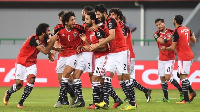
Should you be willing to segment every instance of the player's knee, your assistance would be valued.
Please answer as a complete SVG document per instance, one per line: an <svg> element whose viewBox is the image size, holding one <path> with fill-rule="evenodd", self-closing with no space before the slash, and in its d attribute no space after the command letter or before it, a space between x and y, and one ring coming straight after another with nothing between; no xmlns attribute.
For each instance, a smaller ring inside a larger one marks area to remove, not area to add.
<svg viewBox="0 0 200 112"><path fill-rule="evenodd" d="M99 82L100 80L99 76L94 76L96 75L92 76L92 82Z"/></svg>
<svg viewBox="0 0 200 112"><path fill-rule="evenodd" d="M36 76L32 74L31 73L28 77L27 82L31 84L34 84Z"/></svg>
<svg viewBox="0 0 200 112"><path fill-rule="evenodd" d="M21 81L16 83L16 86L17 90L20 90L23 85L23 81L21 79Z"/></svg>

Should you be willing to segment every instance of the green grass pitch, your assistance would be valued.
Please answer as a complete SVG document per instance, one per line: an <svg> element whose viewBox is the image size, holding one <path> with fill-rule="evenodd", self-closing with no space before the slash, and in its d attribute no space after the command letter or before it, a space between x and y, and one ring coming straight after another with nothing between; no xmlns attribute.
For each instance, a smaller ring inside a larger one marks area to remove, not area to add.
<svg viewBox="0 0 200 112"><path fill-rule="evenodd" d="M90 88L83 88L83 95L86 105L85 107L79 108L71 108L68 106L64 106L61 108L54 108L53 106L56 102L58 98L58 96L59 88L41 87L35 87L30 95L26 100L24 103L24 108L22 109L17 108L17 104L19 101L21 97L23 90L23 89L20 90L13 94L7 106L4 105L2 100L6 90L10 88L8 87L0 87L0 95L2 103L0 105L0 112L88 112L92 111L103 112L107 111L112 112L121 112L121 110L119 109L113 109L105 110L101 109L95 110L89 110L85 108L88 107L89 103L92 103L92 89ZM147 103L145 98L144 93L136 89L136 96L138 107L136 110L132 110L132 111L145 112L200 112L200 99L199 94L200 96L200 91L198 90L199 91L196 90L197 95L191 103L187 104L176 104L175 102L179 101L179 94L178 90L169 90L169 94L170 102L168 103L159 103L157 102L158 100L163 98L163 94L161 89L154 89L152 92L152 97L151 102ZM117 94L118 94L121 99L124 99L125 97L121 89L115 89ZM110 96L110 108L111 108L113 104L113 100ZM127 104L126 103L122 105L119 108Z"/></svg>

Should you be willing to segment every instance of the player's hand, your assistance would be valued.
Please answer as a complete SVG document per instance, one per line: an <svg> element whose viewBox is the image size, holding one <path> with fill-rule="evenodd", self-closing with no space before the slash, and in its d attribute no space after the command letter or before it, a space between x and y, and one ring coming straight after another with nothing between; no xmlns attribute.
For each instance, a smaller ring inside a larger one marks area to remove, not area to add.
<svg viewBox="0 0 200 112"><path fill-rule="evenodd" d="M77 47L77 53L80 53L81 51L82 45L81 45Z"/></svg>
<svg viewBox="0 0 200 112"><path fill-rule="evenodd" d="M98 43L94 44L92 44L89 46L89 50L92 51L93 51L98 47Z"/></svg>
<svg viewBox="0 0 200 112"><path fill-rule="evenodd" d="M53 63L55 59L55 55L53 53L49 53L48 55L49 61Z"/></svg>
<svg viewBox="0 0 200 112"><path fill-rule="evenodd" d="M166 51L166 47L165 46L161 46L160 48L162 51Z"/></svg>
<svg viewBox="0 0 200 112"><path fill-rule="evenodd" d="M61 45L61 48L56 48L57 50L55 51L58 51L60 53L65 50Z"/></svg>
<svg viewBox="0 0 200 112"><path fill-rule="evenodd" d="M79 35L83 42L84 41L85 43L86 39L86 35L82 33L82 34Z"/></svg>
<svg viewBox="0 0 200 112"><path fill-rule="evenodd" d="M86 51L90 51L89 46L83 46L82 48Z"/></svg>

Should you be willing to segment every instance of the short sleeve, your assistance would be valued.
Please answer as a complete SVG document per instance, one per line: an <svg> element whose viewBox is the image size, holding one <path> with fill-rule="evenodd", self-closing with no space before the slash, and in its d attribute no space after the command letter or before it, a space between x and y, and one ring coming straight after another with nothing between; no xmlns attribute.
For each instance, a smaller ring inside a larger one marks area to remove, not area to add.
<svg viewBox="0 0 200 112"><path fill-rule="evenodd" d="M173 37L173 42L177 42L179 38L179 36L177 30L175 30Z"/></svg>
<svg viewBox="0 0 200 112"><path fill-rule="evenodd" d="M36 47L41 44L40 43L40 42L37 38L36 40L34 35L33 37L31 37L29 44L32 46Z"/></svg>
<svg viewBox="0 0 200 112"><path fill-rule="evenodd" d="M109 30L114 29L116 28L117 24L115 19L111 18L110 17L110 21L108 23Z"/></svg>
<svg viewBox="0 0 200 112"><path fill-rule="evenodd" d="M95 31L96 36L98 39L105 38L105 32L100 28L99 27L97 31Z"/></svg>

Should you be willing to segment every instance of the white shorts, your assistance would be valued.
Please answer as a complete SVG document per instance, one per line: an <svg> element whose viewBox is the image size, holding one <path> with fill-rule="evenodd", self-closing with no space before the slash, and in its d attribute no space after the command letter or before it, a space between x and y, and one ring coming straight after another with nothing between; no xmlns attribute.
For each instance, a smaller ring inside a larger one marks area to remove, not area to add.
<svg viewBox="0 0 200 112"><path fill-rule="evenodd" d="M105 73L105 68L104 68L106 64L108 58L107 55L105 56L101 56L100 58L96 58L95 61L95 69L93 75L100 76L102 76L103 77Z"/></svg>
<svg viewBox="0 0 200 112"><path fill-rule="evenodd" d="M77 60L77 65L75 69L78 69L83 71L84 72L89 72L89 73L93 72L94 68L94 57L93 52L82 52L79 57L78 62Z"/></svg>
<svg viewBox="0 0 200 112"><path fill-rule="evenodd" d="M161 76L165 76L165 74L170 74L171 76L174 68L174 66L175 60L164 61L158 60L158 75Z"/></svg>
<svg viewBox="0 0 200 112"><path fill-rule="evenodd" d="M59 73L63 73L63 71L67 65L73 67L71 68L75 68L77 63L78 57L78 55L77 54L67 57L60 57L58 61L57 62L56 72Z"/></svg>
<svg viewBox="0 0 200 112"><path fill-rule="evenodd" d="M178 60L178 73L181 74L189 74L190 72L190 68L192 64L193 60L189 61L182 61Z"/></svg>
<svg viewBox="0 0 200 112"><path fill-rule="evenodd" d="M110 53L108 54L108 58L107 62L105 66L105 70L108 71L115 73L116 70L119 74L118 75L126 74L130 73L130 56L128 50L124 50L126 51L122 51L117 53Z"/></svg>
<svg viewBox="0 0 200 112"><path fill-rule="evenodd" d="M37 69L36 64L32 65L28 67L26 67L20 64L16 64L15 67L15 79L25 80L29 74L32 74L36 76L37 74Z"/></svg>

